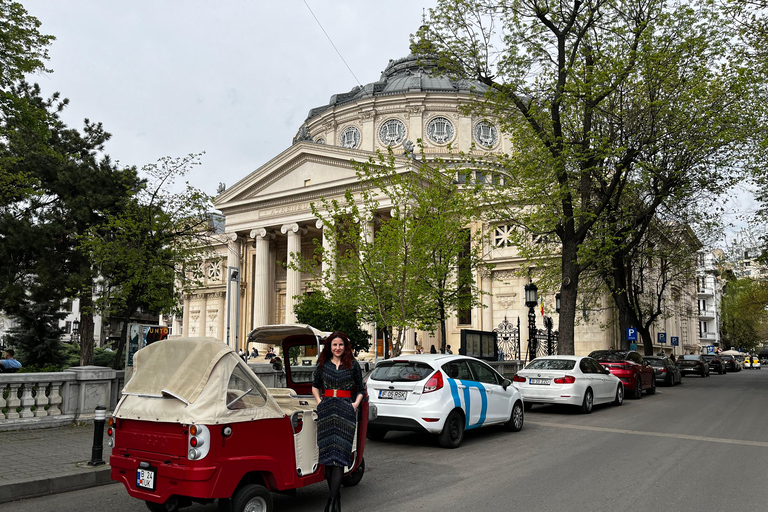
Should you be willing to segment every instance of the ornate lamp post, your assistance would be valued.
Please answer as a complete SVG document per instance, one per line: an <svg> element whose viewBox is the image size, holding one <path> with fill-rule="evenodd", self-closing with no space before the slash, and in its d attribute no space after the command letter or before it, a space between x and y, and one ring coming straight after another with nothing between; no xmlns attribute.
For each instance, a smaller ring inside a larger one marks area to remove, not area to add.
<svg viewBox="0 0 768 512"><path fill-rule="evenodd" d="M79 343L79 324L81 323L77 319L73 321L72 326L72 332L70 337L70 341L73 343Z"/></svg>
<svg viewBox="0 0 768 512"><path fill-rule="evenodd" d="M555 296L555 305L556 313L560 314L561 302L561 294L558 292Z"/></svg>
<svg viewBox="0 0 768 512"><path fill-rule="evenodd" d="M529 324L529 361L535 359L537 351L536 329L535 322L535 313L534 309L538 303L537 293L538 289L536 285L530 279L529 282L525 287L525 306L529 308L528 318Z"/></svg>

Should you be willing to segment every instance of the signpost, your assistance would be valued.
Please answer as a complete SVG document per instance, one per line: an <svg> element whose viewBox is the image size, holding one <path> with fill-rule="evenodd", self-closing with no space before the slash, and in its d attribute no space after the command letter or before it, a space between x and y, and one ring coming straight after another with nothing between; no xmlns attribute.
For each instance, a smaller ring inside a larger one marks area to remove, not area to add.
<svg viewBox="0 0 768 512"><path fill-rule="evenodd" d="M630 343L630 350L637 350L637 345L638 333L636 328L629 327L631 328L627 328L627 340L634 343Z"/></svg>
<svg viewBox="0 0 768 512"><path fill-rule="evenodd" d="M666 344L666 333L662 332L660 332L657 334L658 338L658 343L661 344Z"/></svg>
<svg viewBox="0 0 768 512"><path fill-rule="evenodd" d="M675 336L673 336L669 339L671 340L671 345L674 347L679 346L679 337Z"/></svg>

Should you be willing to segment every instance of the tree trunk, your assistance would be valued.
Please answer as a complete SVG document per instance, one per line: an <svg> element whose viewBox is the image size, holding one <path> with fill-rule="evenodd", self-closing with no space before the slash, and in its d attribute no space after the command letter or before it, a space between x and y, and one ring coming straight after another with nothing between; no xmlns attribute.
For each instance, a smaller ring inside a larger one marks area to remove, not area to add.
<svg viewBox="0 0 768 512"><path fill-rule="evenodd" d="M637 329L639 333L642 337L644 349L643 351L644 355L653 355L653 340L651 336L650 329L642 326Z"/></svg>
<svg viewBox="0 0 768 512"><path fill-rule="evenodd" d="M575 320L579 274L576 259L577 245L575 241L563 241L562 267L561 276L562 276L561 289L561 306L559 316L559 331L558 354L567 355L575 355L574 339L575 333Z"/></svg>
<svg viewBox="0 0 768 512"><path fill-rule="evenodd" d="M124 358L123 353L127 338L128 334L128 323L127 319L123 319L120 338L119 338L116 349L114 362L113 363L113 369L121 369L123 366L123 360Z"/></svg>
<svg viewBox="0 0 768 512"><path fill-rule="evenodd" d="M79 323L80 353L80 366L86 366L93 365L94 339L93 302L90 288L80 295L79 307L80 311Z"/></svg>

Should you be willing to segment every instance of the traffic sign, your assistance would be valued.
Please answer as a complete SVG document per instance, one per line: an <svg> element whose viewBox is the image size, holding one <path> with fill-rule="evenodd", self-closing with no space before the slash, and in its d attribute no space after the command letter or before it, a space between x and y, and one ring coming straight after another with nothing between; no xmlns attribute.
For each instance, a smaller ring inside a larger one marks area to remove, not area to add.
<svg viewBox="0 0 768 512"><path fill-rule="evenodd" d="M627 328L627 340L630 341L637 341L638 339L638 335L637 330L638 329L634 328L629 327L631 328Z"/></svg>
<svg viewBox="0 0 768 512"><path fill-rule="evenodd" d="M679 346L679 337L675 336L673 336L669 339L671 340L671 345L674 346Z"/></svg>
<svg viewBox="0 0 768 512"><path fill-rule="evenodd" d="M661 332L657 334L658 338L658 343L661 344L666 344L666 333L662 332Z"/></svg>

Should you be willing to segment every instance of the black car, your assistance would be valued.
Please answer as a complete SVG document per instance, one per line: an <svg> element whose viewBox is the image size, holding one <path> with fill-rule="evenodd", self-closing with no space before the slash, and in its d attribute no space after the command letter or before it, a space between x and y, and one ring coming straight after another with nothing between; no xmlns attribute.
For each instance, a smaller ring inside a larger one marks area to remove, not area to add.
<svg viewBox="0 0 768 512"><path fill-rule="evenodd" d="M678 357L676 364L680 370L682 375L693 373L700 375L702 377L708 377L710 372L708 363L702 355L686 354Z"/></svg>
<svg viewBox="0 0 768 512"><path fill-rule="evenodd" d="M644 356L644 361L654 368L656 384L661 384L669 386L682 383L682 375L675 363L665 356Z"/></svg>
<svg viewBox="0 0 768 512"><path fill-rule="evenodd" d="M723 361L719 355L713 354L706 354L702 356L707 362L710 372L714 372L720 374L720 375L725 374L726 370L725 365Z"/></svg>
<svg viewBox="0 0 768 512"><path fill-rule="evenodd" d="M735 357L731 355L720 355L723 362L726 372L737 372L741 370L741 364L737 361Z"/></svg>

